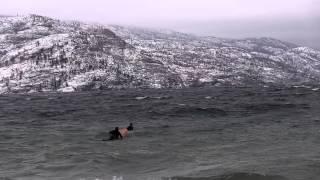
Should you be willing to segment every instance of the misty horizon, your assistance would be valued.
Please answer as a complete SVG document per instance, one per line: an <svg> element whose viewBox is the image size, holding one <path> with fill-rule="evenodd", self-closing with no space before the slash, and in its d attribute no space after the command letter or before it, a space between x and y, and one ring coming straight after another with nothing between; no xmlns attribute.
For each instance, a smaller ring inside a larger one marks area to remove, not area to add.
<svg viewBox="0 0 320 180"><path fill-rule="evenodd" d="M0 7L0 14L7 15L16 15L37 14L63 20L75 20L89 23L112 24L159 29L168 29L180 32L193 34L201 36L210 36L239 39L257 37L269 37L274 38L304 46L320 49L320 19L319 2L315 0L300 0L284 1L278 2L274 0L266 1L243 0L239 1L233 0L220 1L200 0L202 1L188 0L185 1L179 0L172 1L166 0L158 2L156 1L138 0L129 1L125 0L119 1L104 1L100 0L86 1L72 1L30 0L23 1L15 0L0 0L4 5Z"/></svg>

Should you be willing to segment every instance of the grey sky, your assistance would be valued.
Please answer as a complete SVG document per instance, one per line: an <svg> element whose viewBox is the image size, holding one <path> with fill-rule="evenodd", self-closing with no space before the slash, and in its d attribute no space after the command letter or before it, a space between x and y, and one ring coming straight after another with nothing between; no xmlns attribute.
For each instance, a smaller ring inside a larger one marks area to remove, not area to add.
<svg viewBox="0 0 320 180"><path fill-rule="evenodd" d="M32 13L54 17L62 19L72 19L84 21L117 24L126 24L139 26L169 28L197 34L240 38L244 37L265 36L269 36L291 41L298 43L315 47L320 49L320 30L319 26L320 22L320 0L0 0L0 14L9 14L11 15Z"/></svg>

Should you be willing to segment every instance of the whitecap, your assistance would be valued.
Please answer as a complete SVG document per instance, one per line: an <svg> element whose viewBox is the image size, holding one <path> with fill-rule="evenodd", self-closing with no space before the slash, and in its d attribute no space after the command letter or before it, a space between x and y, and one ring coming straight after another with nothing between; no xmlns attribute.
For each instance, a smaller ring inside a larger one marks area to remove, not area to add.
<svg viewBox="0 0 320 180"><path fill-rule="evenodd" d="M139 100L143 100L148 98L148 96L140 96L142 97L137 97L134 99Z"/></svg>

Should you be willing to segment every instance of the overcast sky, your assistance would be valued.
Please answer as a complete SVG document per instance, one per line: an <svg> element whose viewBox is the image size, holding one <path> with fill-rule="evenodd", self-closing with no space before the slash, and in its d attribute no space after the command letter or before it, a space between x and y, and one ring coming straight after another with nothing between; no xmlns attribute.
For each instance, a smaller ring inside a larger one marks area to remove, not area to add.
<svg viewBox="0 0 320 180"><path fill-rule="evenodd" d="M138 26L166 28L203 35L210 35L236 38L262 36L269 36L286 40L320 49L320 0L0 0L0 14L14 15L19 14L27 14L32 13L70 20L79 20L89 22L96 22L110 24L125 24Z"/></svg>

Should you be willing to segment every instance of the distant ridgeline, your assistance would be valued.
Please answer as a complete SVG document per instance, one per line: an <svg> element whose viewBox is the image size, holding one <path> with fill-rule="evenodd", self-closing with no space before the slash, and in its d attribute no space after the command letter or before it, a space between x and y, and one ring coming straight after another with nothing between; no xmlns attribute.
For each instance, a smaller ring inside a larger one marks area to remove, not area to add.
<svg viewBox="0 0 320 180"><path fill-rule="evenodd" d="M227 85L231 86L274 85L320 84L320 52L306 47L301 47L274 39L268 38L234 40L211 37L202 37L170 31L161 31L131 27L92 25L74 21L61 21L37 15L11 17L0 16L0 93L60 91L64 92L116 88L176 88L207 85L216 86Z"/></svg>

